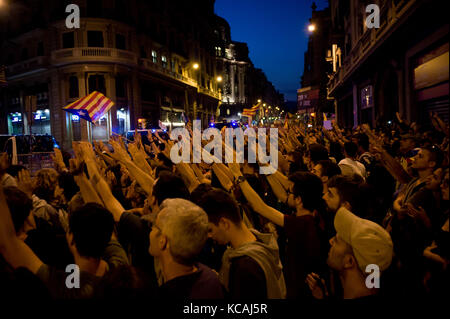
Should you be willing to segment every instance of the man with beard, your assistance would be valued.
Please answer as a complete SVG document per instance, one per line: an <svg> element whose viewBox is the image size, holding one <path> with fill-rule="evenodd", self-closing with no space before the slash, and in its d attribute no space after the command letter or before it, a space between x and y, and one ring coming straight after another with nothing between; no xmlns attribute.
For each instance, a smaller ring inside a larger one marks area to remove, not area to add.
<svg viewBox="0 0 450 319"><path fill-rule="evenodd" d="M352 299L369 298L378 294L379 273L387 269L391 264L393 253L393 245L389 234L379 225L366 219L360 218L353 214L349 209L351 205L348 200L345 200L342 195L346 193L341 189L341 184L329 184L328 191L324 196L329 209L336 212L334 223L336 231L336 235L330 241L331 247L328 256L327 263L330 268L337 271L343 290L343 299ZM310 273L306 280L314 297L321 299L328 294L326 289L322 289L325 283L316 273Z"/></svg>

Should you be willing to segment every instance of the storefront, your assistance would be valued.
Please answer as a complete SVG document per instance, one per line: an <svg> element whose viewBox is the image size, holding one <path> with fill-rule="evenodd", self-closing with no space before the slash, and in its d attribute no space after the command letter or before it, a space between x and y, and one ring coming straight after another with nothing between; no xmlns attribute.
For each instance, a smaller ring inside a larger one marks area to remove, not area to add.
<svg viewBox="0 0 450 319"><path fill-rule="evenodd" d="M7 122L8 120L8 134L11 135L17 135L24 134L24 123L23 125L24 120L22 116L22 113L18 112L13 112L15 113L10 113L9 112Z"/></svg>
<svg viewBox="0 0 450 319"><path fill-rule="evenodd" d="M414 72L414 84L415 96L419 109L419 118L422 122L429 119L428 112L432 111L438 113L440 117L447 121L449 117L449 44L445 43L435 47L415 59Z"/></svg>
<svg viewBox="0 0 450 319"><path fill-rule="evenodd" d="M32 123L31 132L33 134L51 135L50 113L50 109L45 109L43 110L37 110L37 111L33 113L33 119Z"/></svg>
<svg viewBox="0 0 450 319"><path fill-rule="evenodd" d="M161 121L167 128L172 127L177 127L184 126L185 124L183 120L182 115L184 111L183 109L175 108L161 107Z"/></svg>

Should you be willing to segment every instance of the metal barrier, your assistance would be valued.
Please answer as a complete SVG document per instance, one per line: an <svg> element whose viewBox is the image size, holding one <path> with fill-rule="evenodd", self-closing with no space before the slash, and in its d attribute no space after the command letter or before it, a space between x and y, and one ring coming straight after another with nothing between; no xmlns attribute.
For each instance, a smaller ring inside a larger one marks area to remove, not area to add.
<svg viewBox="0 0 450 319"><path fill-rule="evenodd" d="M30 172L33 175L39 170L43 168L54 168L54 164L51 156L54 152L37 152L29 154L17 154L18 160L18 164L26 167Z"/></svg>

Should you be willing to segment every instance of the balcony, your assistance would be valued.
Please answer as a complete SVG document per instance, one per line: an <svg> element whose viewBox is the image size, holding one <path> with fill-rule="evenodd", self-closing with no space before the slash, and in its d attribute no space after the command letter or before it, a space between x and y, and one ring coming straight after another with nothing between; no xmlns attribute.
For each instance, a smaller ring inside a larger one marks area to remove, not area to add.
<svg viewBox="0 0 450 319"><path fill-rule="evenodd" d="M48 65L48 57L44 56L41 56L23 61L12 65L8 66L7 71L8 69L8 78L13 78L19 75L24 73L28 73L31 71L35 72L41 70L45 69Z"/></svg>
<svg viewBox="0 0 450 319"><path fill-rule="evenodd" d="M198 90L198 92L220 100L221 98L219 93L218 92L214 92L210 90L205 88L199 87Z"/></svg>
<svg viewBox="0 0 450 319"><path fill-rule="evenodd" d="M95 62L105 62L123 64L133 66L137 64L137 57L134 52L112 48L81 47L77 48L72 48L53 51L51 57L52 64L58 66L72 63Z"/></svg>
<svg viewBox="0 0 450 319"><path fill-rule="evenodd" d="M156 63L153 63L152 60L141 58L140 60L140 64L143 68L160 74L170 78L174 80L180 81L184 83L193 87L197 87L197 82L194 80L190 78L184 76L176 72L174 72L167 68L164 68L160 65Z"/></svg>

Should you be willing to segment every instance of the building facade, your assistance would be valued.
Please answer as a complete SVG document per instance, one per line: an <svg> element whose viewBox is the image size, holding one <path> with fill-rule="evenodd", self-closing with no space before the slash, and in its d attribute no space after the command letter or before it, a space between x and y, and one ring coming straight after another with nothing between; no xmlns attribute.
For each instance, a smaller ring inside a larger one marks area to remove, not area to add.
<svg viewBox="0 0 450 319"><path fill-rule="evenodd" d="M385 125L394 120L396 111L411 122L415 121L422 125L429 125L428 111L435 111L448 122L449 94L449 49L448 40L449 28L447 16L448 12L442 6L442 2L433 0L380 0L376 1L342 0L330 0L333 31L329 49L332 53L331 61L334 71L328 83L328 96L334 100L337 119L340 124L347 127L353 127L361 123ZM378 4L380 23L379 27L369 28L366 22L366 6L370 3Z"/></svg>
<svg viewBox="0 0 450 319"><path fill-rule="evenodd" d="M249 50L247 44L242 42L232 41L229 25L226 20L216 16L215 30L216 38L216 43L215 48L216 52L217 70L221 70L222 75L221 90L221 105L217 113L222 119L233 120L240 120L243 108L250 108L260 100L264 101L267 106L271 105L278 106L283 104L283 97L275 88L261 69L255 68L249 56Z"/></svg>
<svg viewBox="0 0 450 319"><path fill-rule="evenodd" d="M327 57L329 49L330 38L331 18L330 9L326 8L316 12L316 7L313 2L312 11L312 16L310 20L310 25L313 29L310 30L310 35L308 41L308 48L304 55L304 69L300 84L301 88L297 90L297 97L298 113L309 116L312 114L320 114L323 112L334 112L331 101L327 97L327 91L328 75L332 73L331 65L327 61Z"/></svg>
<svg viewBox="0 0 450 319"><path fill-rule="evenodd" d="M187 1L175 0L168 1L120 0L87 0L72 1L50 0L22 1L12 1L0 9L1 50L0 55L0 65L6 65L7 87L0 88L0 132L11 134L45 133L51 134L65 147L70 148L73 140L107 140L112 133L121 134L134 128L157 127L159 119L166 125L182 125L182 112L192 118L200 118L206 126L208 120L216 111L221 98L220 85L217 78L220 74L216 67L214 0ZM61 108L94 91L100 91L116 103L113 107L95 126L66 112ZM67 29L65 7L71 3L77 4L80 8L81 20L80 29ZM26 102L29 96L34 96L35 101L29 109Z"/></svg>

